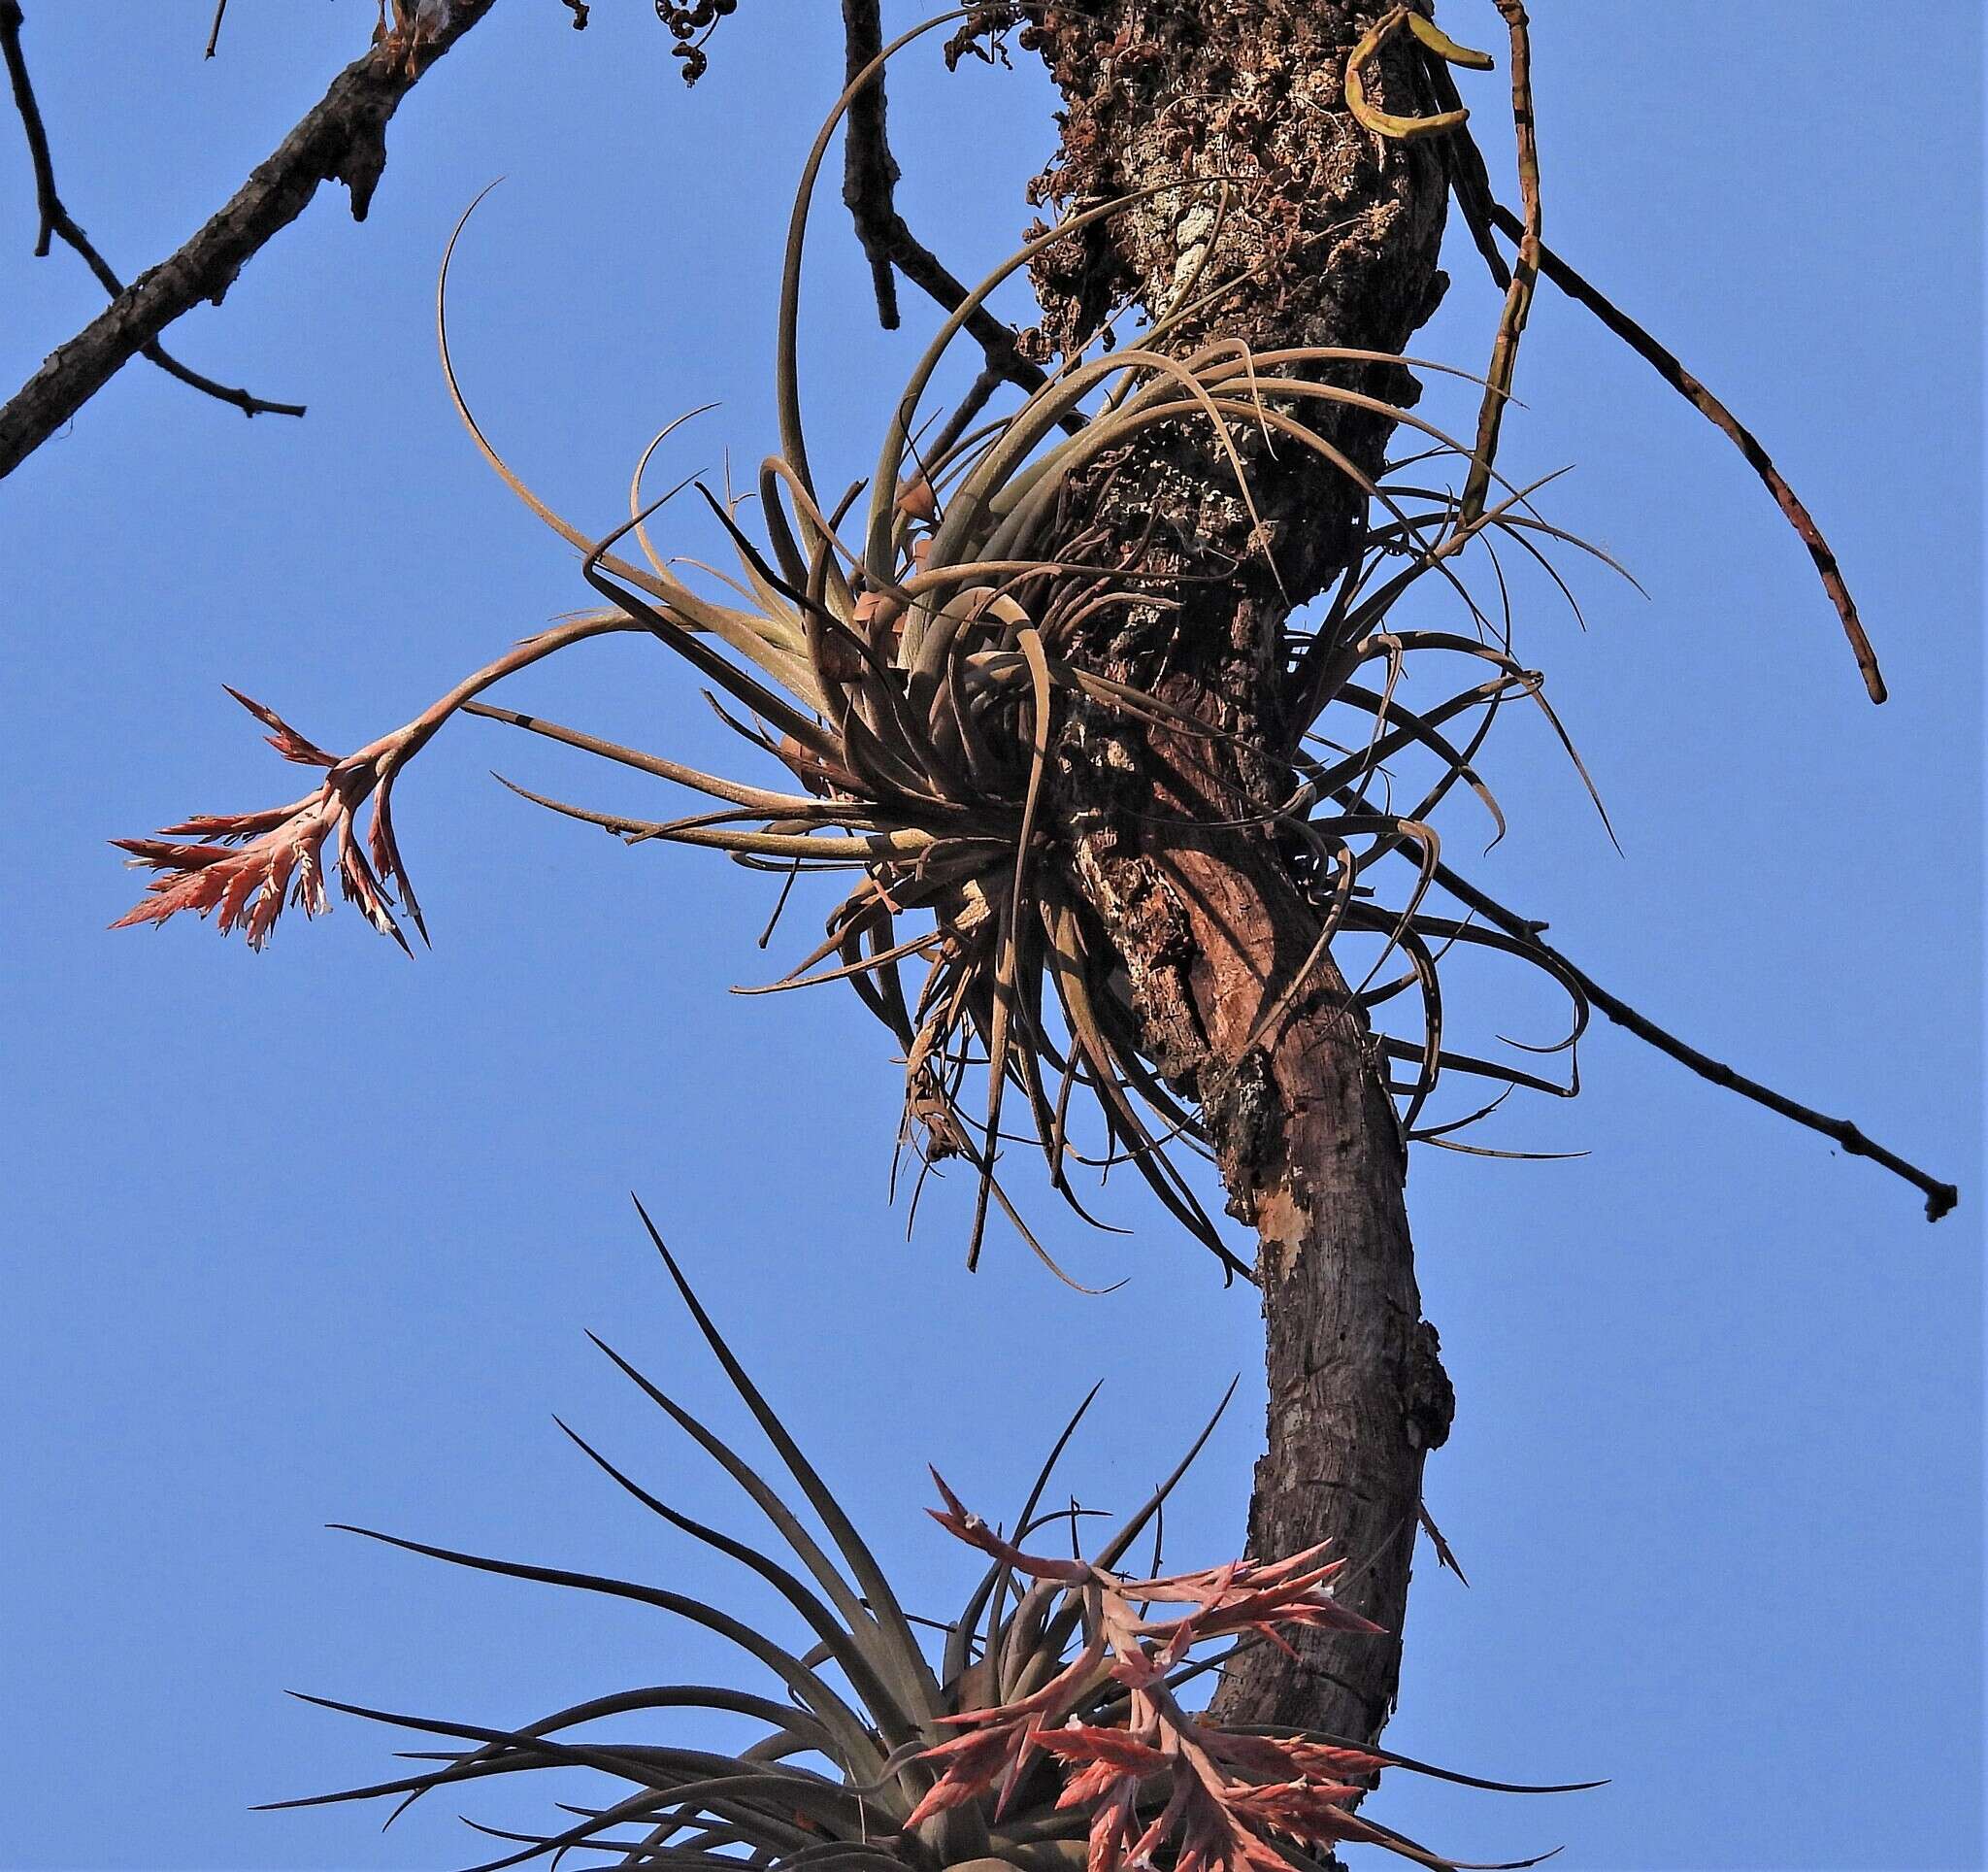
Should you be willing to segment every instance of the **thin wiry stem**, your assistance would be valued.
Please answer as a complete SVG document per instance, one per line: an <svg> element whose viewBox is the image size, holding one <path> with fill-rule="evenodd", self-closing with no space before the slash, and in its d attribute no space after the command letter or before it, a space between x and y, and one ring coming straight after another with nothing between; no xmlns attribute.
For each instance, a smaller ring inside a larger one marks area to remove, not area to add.
<svg viewBox="0 0 1988 1872"><path fill-rule="evenodd" d="M1566 954L1541 938L1541 925L1524 919L1446 868L1438 867L1438 883L1479 915L1555 964L1607 1018L1713 1085L1726 1088L1833 1141L1848 1154L1866 1157L1919 1189L1925 1196L1928 1221L1938 1221L1952 1211L1960 1200L1957 1186L1940 1180L1870 1138L1852 1120L1832 1118L1804 1105L1698 1050L1661 1026L1598 983Z"/></svg>
<svg viewBox="0 0 1988 1872"><path fill-rule="evenodd" d="M1530 67L1529 22L1522 0L1496 0L1507 24L1510 45L1512 112L1524 219L1492 355L1474 450L1459 506L1458 525L1469 526L1481 515L1497 451L1501 426L1511 389L1518 351L1531 309L1540 263L1541 198Z"/></svg>
<svg viewBox="0 0 1988 1872"><path fill-rule="evenodd" d="M1816 521L1751 430L1671 351L1543 243L1538 248L1541 272L1551 284L1593 314L1629 346L1732 441L1766 486L1808 552L1839 620L1872 703L1882 703L1888 694L1878 661L1835 553ZM1523 224L1506 207L1493 203L1489 212L1494 226L1516 239L1523 236Z"/></svg>

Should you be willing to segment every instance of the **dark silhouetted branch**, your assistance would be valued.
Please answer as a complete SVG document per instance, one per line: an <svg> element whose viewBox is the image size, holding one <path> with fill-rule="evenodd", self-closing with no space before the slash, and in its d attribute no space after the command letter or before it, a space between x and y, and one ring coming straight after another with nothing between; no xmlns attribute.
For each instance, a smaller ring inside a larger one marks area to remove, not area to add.
<svg viewBox="0 0 1988 1872"><path fill-rule="evenodd" d="M847 117L844 197L871 266L880 325L887 330L898 329L900 318L887 224L895 217L894 187L902 174L889 150L886 132L886 91L881 74L851 103ZM851 83L882 48L878 0L844 0L847 81Z"/></svg>
<svg viewBox="0 0 1988 1872"><path fill-rule="evenodd" d="M348 185L354 219L363 219L385 163L385 125L421 74L489 12L496 0L458 0L438 28L412 43L391 34L339 74L325 93L221 210L171 257L120 289L101 316L54 351L0 413L0 478L8 474L62 425L134 355L153 356L160 332L201 301L220 302L248 259L302 213L324 181ZM26 75L17 60L18 0L0 0L0 21L14 29L6 40L18 101ZM158 353L152 360L232 402L240 395L197 379Z"/></svg>
<svg viewBox="0 0 1988 1872"><path fill-rule="evenodd" d="M1917 1188L1925 1196L1927 1220L1936 1222L1956 1208L1959 1190L1867 1137L1854 1123L1808 1108L1691 1047L1603 987L1561 952L1541 940L1544 925L1525 919L1441 864L1434 874L1443 887L1503 932L1551 957L1566 976L1577 984L1587 1000L1612 1021L1713 1085L1726 1088L1833 1141L1848 1154L1866 1157Z"/></svg>
<svg viewBox="0 0 1988 1872"><path fill-rule="evenodd" d="M1645 360L1670 386L1688 401L1740 450L1809 553L1828 597L1839 618L1872 701L1882 704L1888 694L1877 660L1834 552L1817 522L1751 431L1673 352L1556 252L1538 240L1536 227L1532 239L1541 274L1564 294L1590 312L1612 333ZM1501 290L1509 286L1511 275L1496 243L1500 233L1526 251L1529 222L1496 200L1480 150L1467 136L1444 139L1449 179L1469 229ZM1426 66L1439 105L1451 110L1462 104L1453 81L1438 60Z"/></svg>
<svg viewBox="0 0 1988 1872"><path fill-rule="evenodd" d="M900 273L950 314L966 300L969 290L912 233L896 207L894 189L901 173L887 142L885 81L881 71L849 107L846 135L844 199L871 266L880 322L886 330L898 328L899 315L894 273ZM1046 382L1043 372L1019 353L1014 331L981 308L967 320L966 330L981 348L991 370L1029 392ZM848 81L852 83L882 50L879 0L843 0Z"/></svg>
<svg viewBox="0 0 1988 1872"><path fill-rule="evenodd" d="M1732 441L1766 486L1809 553L1845 634L1872 702L1883 703L1887 691L1872 650L1832 549L1810 514L1751 431L1662 344L1549 249L1540 247L1541 271L1558 289L1594 314L1604 325L1651 364L1661 377ZM1522 237L1523 223L1500 204L1491 208L1492 224L1514 239Z"/></svg>
<svg viewBox="0 0 1988 1872"><path fill-rule="evenodd" d="M43 258L50 251L51 239L59 239L80 255L109 295L115 299L124 291L123 284L68 211L56 187L49 140L19 41L25 17L17 0L0 0L0 56L4 56L16 104L25 133L34 175L39 223L34 253ZM142 347L141 355L191 387L242 410L247 417L269 413L302 418L304 406L263 400L243 389L223 385L181 363L154 342Z"/></svg>

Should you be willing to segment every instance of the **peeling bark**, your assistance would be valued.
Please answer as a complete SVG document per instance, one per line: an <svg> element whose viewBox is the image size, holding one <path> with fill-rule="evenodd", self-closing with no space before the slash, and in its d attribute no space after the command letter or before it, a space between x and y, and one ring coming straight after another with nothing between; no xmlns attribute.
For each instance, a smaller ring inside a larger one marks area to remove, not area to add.
<svg viewBox="0 0 1988 1872"><path fill-rule="evenodd" d="M1329 960L1287 995L1315 944L1318 923L1272 833L1221 822L1261 818L1293 788L1278 748L1286 619L1346 565L1366 503L1355 482L1294 447L1250 459L1260 535L1212 439L1183 424L1151 431L1096 469L1065 517L1069 538L1104 539L1127 564L1169 574L1176 611L1153 606L1102 618L1076 652L1101 671L1164 696L1223 732L1129 735L1122 720L1078 710L1058 746L1057 797L1090 904L1125 964L1150 1055L1206 1115L1234 1214L1256 1228L1270 1378L1269 1447L1256 1471L1249 1548L1280 1554L1329 1538L1358 1571L1345 1595L1387 1638L1309 1637L1297 1663L1265 1646L1240 1659L1219 1696L1227 1721L1304 1723L1363 1740L1377 1735L1393 1706L1424 1454L1446 1436L1452 1401L1433 1328L1422 1320L1403 1195L1406 1151L1363 1017ZM1445 176L1430 146L1377 143L1343 107L1343 60L1371 18L1320 0L1111 0L1102 7L1035 9L1022 42L1043 53L1066 99L1061 151L1035 194L1068 208L1167 185L1049 252L1036 270L1044 351L1079 347L1128 296L1155 317L1225 279L1239 282L1168 344L1179 353L1213 332L1262 350L1324 344L1397 352L1438 303ZM1391 422L1324 405L1318 426L1366 476L1377 472ZM1339 382L1406 405L1415 386L1400 365L1333 365ZM1418 67L1380 61L1387 109L1426 110Z"/></svg>

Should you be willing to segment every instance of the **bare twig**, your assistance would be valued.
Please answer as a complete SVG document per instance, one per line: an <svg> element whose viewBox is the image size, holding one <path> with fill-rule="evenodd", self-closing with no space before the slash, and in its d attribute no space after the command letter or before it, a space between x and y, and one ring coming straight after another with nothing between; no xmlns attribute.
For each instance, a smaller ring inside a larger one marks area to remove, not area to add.
<svg viewBox="0 0 1988 1872"><path fill-rule="evenodd" d="M1497 287L1502 293L1510 287L1511 278L1491 224L1493 193L1483 154L1469 134L1452 134L1441 139L1439 147L1444 158L1451 185L1468 229ZM1425 58L1423 67L1441 113L1453 113L1464 108L1457 84L1445 64L1438 58Z"/></svg>
<svg viewBox="0 0 1988 1872"><path fill-rule="evenodd" d="M887 226L894 214L894 187L902 173L889 150L886 132L886 92L882 75L850 104L846 124L844 198L871 266L879 320L884 330L898 329L900 318ZM847 82L852 82L882 48L879 0L844 0Z"/></svg>
<svg viewBox="0 0 1988 1872"><path fill-rule="evenodd" d="M1576 984L1589 1002L1611 1020L1710 1083L1730 1090L1835 1142L1848 1154L1867 1157L1919 1189L1925 1195L1927 1220L1937 1221L1952 1211L1959 1199L1959 1190L1868 1138L1851 1120L1831 1118L1799 1103L1702 1053L1661 1027L1597 983L1567 956L1541 940L1542 925L1527 920L1439 863L1433 875L1441 886L1505 933L1549 956L1566 977Z"/></svg>
<svg viewBox="0 0 1988 1872"><path fill-rule="evenodd" d="M1005 380L997 366L988 362L979 372L966 393L954 407L921 452L933 459L944 456L957 444L990 401Z"/></svg>
<svg viewBox="0 0 1988 1872"><path fill-rule="evenodd" d="M1510 288L1513 279L1496 244L1500 232L1526 251L1529 224L1539 271L1552 285L1583 307L1655 369L1661 378L1734 443L1767 488L1807 551L1843 629L1872 700L1881 704L1888 694L1878 663L1832 548L1811 514L1776 467L1756 436L1665 346L1538 237L1533 204L1524 218L1496 200L1481 152L1467 135L1443 139L1451 184L1468 227L1501 290ZM1426 66L1439 103L1450 108L1461 104L1454 83L1441 62L1431 59Z"/></svg>
<svg viewBox="0 0 1988 1872"><path fill-rule="evenodd" d="M1602 323L1655 368L1659 375L1732 441L1766 486L1809 553L1845 634L1872 700L1880 704L1888 695L1878 663L1834 552L1815 520L1750 430L1662 344L1542 243L1539 248L1540 270L1553 285L1596 316ZM1523 223L1503 205L1490 204L1492 224L1515 240L1523 237Z"/></svg>
<svg viewBox="0 0 1988 1872"><path fill-rule="evenodd" d="M879 320L885 329L896 329L900 321L893 271L900 273L950 314L966 300L969 289L914 236L895 205L894 186L901 173L887 144L885 80L882 71L850 105L847 121L844 198L872 269ZM989 369L1031 393L1046 382L1043 372L1020 355L1013 331L982 308L971 315L965 329L983 350ZM852 83L882 50L879 0L843 0L848 80Z"/></svg>
<svg viewBox="0 0 1988 1872"><path fill-rule="evenodd" d="M1530 74L1529 21L1521 0L1496 0L1510 36L1512 110L1524 218L1488 372L1474 448L1459 508L1458 526L1469 526L1481 516L1490 484L1504 414L1509 400L1519 345L1528 320L1540 263L1541 209L1537 142Z"/></svg>
<svg viewBox="0 0 1988 1872"><path fill-rule="evenodd" d="M227 0L216 0L215 10L213 17L210 34L203 56L209 60L215 56L227 4Z"/></svg>
<svg viewBox="0 0 1988 1872"><path fill-rule="evenodd" d="M232 199L171 257L120 289L105 313L52 353L0 413L0 477L7 475L66 421L134 355L148 354L164 328L202 301L220 301L250 257L302 212L326 180L346 183L355 219L363 219L385 163L385 126L421 73L487 14L496 0L457 0L445 22L414 48L390 36L346 68L266 161L257 166ZM18 30L19 0L0 0L0 20ZM199 379L209 394L232 395Z"/></svg>
<svg viewBox="0 0 1988 1872"><path fill-rule="evenodd" d="M25 16L17 0L0 0L0 56L4 56L17 112L25 133L34 175L39 221L34 255L44 257L50 251L51 238L60 240L80 255L113 299L124 290L122 283L67 210L56 189L49 140L19 42ZM243 389L223 385L183 365L153 342L143 347L141 355L193 388L242 410L247 417L269 413L302 418L305 407L263 400Z"/></svg>

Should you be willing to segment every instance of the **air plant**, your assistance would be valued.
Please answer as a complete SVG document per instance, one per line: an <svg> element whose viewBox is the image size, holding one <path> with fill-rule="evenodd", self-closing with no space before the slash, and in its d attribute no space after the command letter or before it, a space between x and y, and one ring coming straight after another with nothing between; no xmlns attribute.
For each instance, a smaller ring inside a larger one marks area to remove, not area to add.
<svg viewBox="0 0 1988 1872"><path fill-rule="evenodd" d="M1343 938L1369 937L1378 953L1354 991L1376 1021L1405 1137L1447 1147L1517 1086L1572 1097L1576 1045L1594 1006L1681 1059L1911 1179L1938 1214L1952 1192L1855 1132L1708 1062L1603 990L1522 918L1446 866L1433 818L1460 786L1504 825L1476 760L1506 702L1537 708L1574 754L1536 672L1518 660L1496 544L1586 550L1497 474L1493 458L1534 273L1553 259L1537 243L1536 165L1524 162L1529 219L1472 443L1342 381L1393 356L1328 346L1256 351L1218 333L1219 305L1236 282L1190 280L1135 343L1067 363L1014 409L978 425L987 379L922 442L921 416L955 341L1004 283L1055 244L1127 204L1106 201L1070 216L1001 263L944 320L882 419L875 472L833 505L816 488L802 417L797 348L805 237L815 179L840 118L893 53L935 20L888 47L845 91L809 155L789 224L775 360L781 446L758 473L759 540L742 524L743 497L695 484L738 553L722 597L695 589L652 545L646 521L689 484L645 506L638 464L627 521L602 538L556 515L504 463L464 402L447 351L446 255L437 306L444 374L473 441L515 494L576 549L605 607L526 641L395 733L337 760L253 703L280 753L325 773L316 792L272 812L193 819L123 848L159 875L124 924L196 911L262 944L285 902L326 907L324 850L370 921L399 939L394 895L422 928L391 827L390 790L405 762L457 711L494 719L704 794L712 810L655 819L521 795L625 839L707 846L781 880L780 905L802 873L838 872L851 880L815 947L767 991L845 980L893 1037L906 1073L902 1138L930 1165L962 1158L978 1179L969 1265L997 1206L1047 1262L995 1170L1017 1103L1054 1187L1081 1215L1069 1165L1127 1162L1230 1274L1246 1274L1172 1154L1209 1147L1205 1123L1151 1053L1118 958L1081 886L1057 775L1075 741L1102 724L1213 749L1223 731L1076 659L1075 634L1103 612L1162 616L1178 601L1102 533L1070 533L1063 497L1115 450L1155 429L1205 432L1228 494L1257 518L1249 464L1258 448L1306 450L1360 485L1371 506L1361 550L1311 630L1290 634L1283 692L1282 797L1240 801L1238 819L1276 833L1319 920L1314 951L1263 1017L1267 1032ZM778 786L720 776L478 698L497 681L592 635L648 634L726 698L730 725L784 776ZM1461 1050L1447 1039L1442 962L1459 950L1509 958L1547 977L1570 1005L1564 1032L1514 1056ZM1326 418L1351 411L1419 435L1423 451L1376 484L1334 445ZM1359 85L1381 36L1407 26L1433 63L1478 62L1405 7L1379 22L1348 72L1349 100L1377 135L1410 136L1428 127L1376 115ZM1408 669L1464 671L1435 705L1405 704ZM1431 1113L1438 1085L1453 1079L1495 1088L1448 1117ZM1459 628L1407 617L1432 589L1461 605ZM1073 1138L1074 1107L1101 1118L1105 1152L1088 1157ZM1461 464L1461 493L1407 473L1434 455ZM1476 559L1496 573L1500 602L1480 606L1462 574ZM1878 693L1868 646L1849 609L1844 623ZM1523 30L1514 28L1514 84L1523 86ZM372 798L371 834L358 838L353 816ZM1410 759L1430 770L1411 789L1401 774ZM632 536L646 564L615 551Z"/></svg>
<svg viewBox="0 0 1988 1872"><path fill-rule="evenodd" d="M1377 1630L1334 1595L1352 1575L1322 1551L1160 1576L1162 1507L1214 1426L1211 1421L1166 1482L1088 1559L1077 1554L1078 1510L1040 1512L1054 1468L1092 1400L1086 1397L1054 1445L1007 1538L967 1510L942 1480L938 1523L990 1559L956 1618L936 1624L906 1613L882 1566L720 1334L645 1213L642 1218L695 1324L827 1539L745 1457L604 1343L605 1354L741 1488L780 1537L782 1558L679 1513L570 1429L565 1432L609 1477L666 1523L743 1565L779 1593L812 1632L812 1650L787 1649L746 1619L661 1587L480 1556L364 1529L347 1530L465 1567L647 1604L727 1639L780 1684L785 1698L722 1686L668 1685L604 1693L514 1728L429 1719L316 1697L306 1700L446 1742L418 1770L375 1785L271 1804L282 1808L416 1798L525 1772L589 1769L627 1789L597 1804L565 1807L572 1823L539 1835L476 1826L514 1847L478 1872L587 1851L623 1866L839 1868L841 1872L935 1872L966 1865L1107 1872L1166 1865L1177 1872L1309 1872L1341 1843L1370 1844L1432 1868L1455 1865L1355 1808L1392 1767L1507 1792L1553 1792L1449 1773L1372 1745L1311 1732L1227 1725L1189 1702L1240 1644L1279 1643L1282 1629ZM766 1733L732 1752L600 1735L600 1722L679 1709L747 1719ZM1036 1554L1021 1543L1067 1519L1072 1556ZM1147 1527L1155 1528L1151 1565L1139 1577L1122 1564Z"/></svg>

